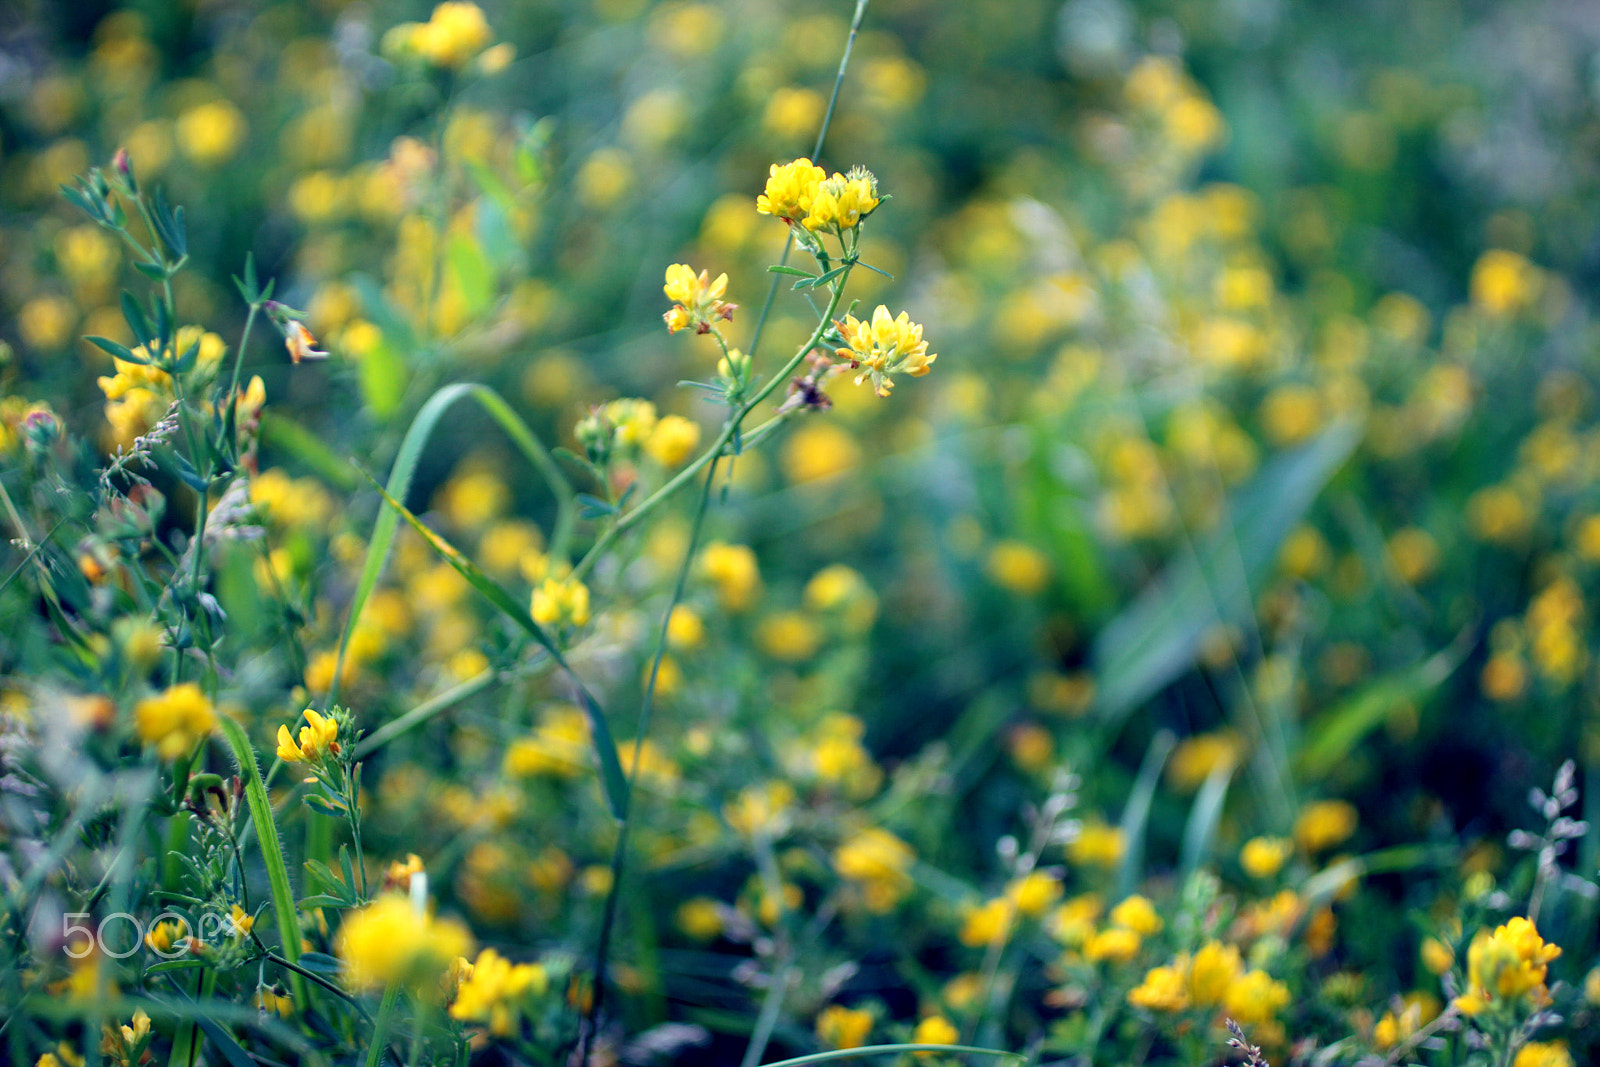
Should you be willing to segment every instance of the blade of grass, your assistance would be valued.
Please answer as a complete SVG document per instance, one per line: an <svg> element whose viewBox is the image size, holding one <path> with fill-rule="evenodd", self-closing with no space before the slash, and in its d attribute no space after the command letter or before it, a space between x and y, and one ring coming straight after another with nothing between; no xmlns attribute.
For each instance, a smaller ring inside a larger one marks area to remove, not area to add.
<svg viewBox="0 0 1600 1067"><path fill-rule="evenodd" d="M557 517L551 540L552 556L564 554L576 519L576 498L573 489L553 459L526 424L494 390L476 383L456 383L439 389L422 405L403 439L392 468L386 491L387 497L404 502L426 443L448 409L464 397L474 399L493 417L546 479L557 501ZM390 509L384 509L377 515L364 566L351 602L349 616L340 639L327 705L336 703L348 645L366 602L379 580L398 527L398 516Z"/></svg>
<svg viewBox="0 0 1600 1067"><path fill-rule="evenodd" d="M241 725L224 715L219 720L220 728L232 752L245 786L245 793L252 821L267 873L274 911L278 923L283 955L291 962L297 961L301 952L297 909L277 830L255 753ZM303 1008L308 1003L306 986L298 974L290 973L295 1003Z"/></svg>
<svg viewBox="0 0 1600 1067"><path fill-rule="evenodd" d="M602 784L613 815L620 820L625 820L628 807L629 784L621 766L617 748L601 706L566 661L560 649L517 599L408 510L373 480L373 484L390 510L398 514L448 563L491 603L538 643L571 680L589 721L593 744L599 761Z"/></svg>
<svg viewBox="0 0 1600 1067"><path fill-rule="evenodd" d="M1210 773L1197 793L1184 832L1180 861L1178 883L1185 884L1204 859L1212 845L1235 768L1231 762L1220 762Z"/></svg>
<svg viewBox="0 0 1600 1067"><path fill-rule="evenodd" d="M1142 873L1145 831L1155 790L1167 759L1176 744L1176 737L1171 731L1163 729L1152 738L1132 789L1119 826L1123 843L1123 853L1118 872L1116 894L1119 899L1132 893Z"/></svg>
<svg viewBox="0 0 1600 1067"><path fill-rule="evenodd" d="M802 1065L869 1056L876 1056L915 1052L941 1052L994 1057L999 1058L1018 1064L1027 1063L1027 1057L1023 1054L975 1046L905 1043L869 1046L821 1052L770 1063L763 1067L802 1067Z"/></svg>

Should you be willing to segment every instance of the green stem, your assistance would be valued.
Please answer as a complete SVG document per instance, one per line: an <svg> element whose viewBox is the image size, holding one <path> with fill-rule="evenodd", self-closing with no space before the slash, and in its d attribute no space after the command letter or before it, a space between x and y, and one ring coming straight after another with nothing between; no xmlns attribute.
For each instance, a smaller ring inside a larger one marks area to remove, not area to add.
<svg viewBox="0 0 1600 1067"><path fill-rule="evenodd" d="M352 1005L362 1017L370 1023L372 1018L358 998L354 997L335 983L320 975L286 959L279 955L268 950L264 955L267 960L324 988Z"/></svg>
<svg viewBox="0 0 1600 1067"><path fill-rule="evenodd" d="M424 724L444 711L486 688L496 680L497 672L491 668L445 691L385 724L365 737L354 748L354 758L359 761L396 738Z"/></svg>
<svg viewBox="0 0 1600 1067"><path fill-rule="evenodd" d="M169 1059L169 1067L194 1067L202 1039L198 1021L179 1026L175 1035L172 1053ZM202 972L197 999L202 1004L214 995L217 982L217 973L214 968L206 967Z"/></svg>
<svg viewBox="0 0 1600 1067"><path fill-rule="evenodd" d="M379 1067L400 992L400 983L392 980L385 989L378 1016L374 1026L373 1036L365 1063L367 1067Z"/></svg>
<svg viewBox="0 0 1600 1067"><path fill-rule="evenodd" d="M792 962L786 960L774 975L765 997L742 1062L740 1067L757 1067L775 1028L794 969Z"/></svg>
<svg viewBox="0 0 1600 1067"><path fill-rule="evenodd" d="M818 347L838 308L851 269L847 269L833 283L830 303L808 341L802 345L788 363L730 417L718 437L705 452L633 509L605 530L574 569L572 578L581 581L615 539L640 522L657 506L694 478L698 472L722 456L726 447L733 439L746 417L789 377L811 351Z"/></svg>
<svg viewBox="0 0 1600 1067"><path fill-rule="evenodd" d="M1027 1063L1027 1057L1023 1054L988 1048L960 1045L905 1043L899 1044L877 1045L821 1052L775 1062L765 1067L802 1067L802 1065L869 1056L876 1056L915 1052L941 1052L988 1056L1005 1059L1017 1064Z"/></svg>
<svg viewBox="0 0 1600 1067"><path fill-rule="evenodd" d="M236 354L231 376L230 388L226 396L229 402L237 404L237 397L239 381L241 374L243 355L251 335L253 324L260 309L260 302L251 303Z"/></svg>

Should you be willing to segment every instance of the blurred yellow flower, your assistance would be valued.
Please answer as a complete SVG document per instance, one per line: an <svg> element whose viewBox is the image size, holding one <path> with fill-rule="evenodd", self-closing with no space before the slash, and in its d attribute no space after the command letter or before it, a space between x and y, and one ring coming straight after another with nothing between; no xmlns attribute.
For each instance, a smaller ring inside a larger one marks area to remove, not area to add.
<svg viewBox="0 0 1600 1067"><path fill-rule="evenodd" d="M1249 875L1261 879L1267 879L1276 875L1293 852L1294 843L1286 838L1257 836L1247 841L1240 853L1240 864Z"/></svg>
<svg viewBox="0 0 1600 1067"><path fill-rule="evenodd" d="M542 626L569 625L579 627L585 626L590 620L590 597L588 587L581 582L571 578L560 579L548 578L534 591L531 604L531 614L535 622Z"/></svg>
<svg viewBox="0 0 1600 1067"><path fill-rule="evenodd" d="M712 541L701 553L699 570L714 586L723 609L730 612L742 612L753 606L760 594L761 583L759 569L754 552L747 546Z"/></svg>
<svg viewBox="0 0 1600 1067"><path fill-rule="evenodd" d="M1096 932L1086 941L1082 949L1084 958L1091 962L1126 963L1137 955L1143 940L1137 931L1122 927L1112 927Z"/></svg>
<svg viewBox="0 0 1600 1067"><path fill-rule="evenodd" d="M701 433L699 424L679 415L670 414L661 418L644 442L643 447L655 462L666 468L673 468L681 465L687 461L698 445Z"/></svg>
<svg viewBox="0 0 1600 1067"><path fill-rule="evenodd" d="M977 905L968 904L963 910L963 924L958 934L961 943L970 947L983 947L998 939L1005 937L1015 913L1015 906L1004 897L996 897Z"/></svg>
<svg viewBox="0 0 1600 1067"><path fill-rule="evenodd" d="M1551 1041L1547 1042L1532 1042L1522 1047L1517 1053L1513 1061L1512 1067L1573 1067L1573 1061L1566 1043L1562 1041Z"/></svg>
<svg viewBox="0 0 1600 1067"><path fill-rule="evenodd" d="M534 963L513 964L491 949L484 949L468 968L462 968L466 976L460 983L448 1012L451 1018L461 1021L487 1023L491 1034L503 1037L515 1034L527 999L544 995L549 985L547 973L541 965Z"/></svg>
<svg viewBox="0 0 1600 1067"><path fill-rule="evenodd" d="M1475 306L1493 316L1507 316L1530 307L1538 297L1544 285L1544 272L1517 253L1503 249L1490 249L1482 254L1473 267L1470 284L1471 299Z"/></svg>
<svg viewBox="0 0 1600 1067"><path fill-rule="evenodd" d="M1184 967L1187 961L1185 956L1176 965L1156 967L1147 972L1140 985L1129 991L1126 998L1129 1004L1154 1012L1175 1013L1186 1010L1190 1004Z"/></svg>
<svg viewBox="0 0 1600 1067"><path fill-rule="evenodd" d="M182 113L177 120L175 132L180 150L191 160L202 165L214 165L224 162L234 154L248 132L248 124L242 111L227 100L216 100L195 106Z"/></svg>
<svg viewBox="0 0 1600 1067"><path fill-rule="evenodd" d="M756 630L757 645L771 658L788 663L801 663L813 658L821 644L822 636L817 627L808 617L799 612L788 611L774 614L762 619Z"/></svg>
<svg viewBox="0 0 1600 1067"><path fill-rule="evenodd" d="M1308 853L1320 852L1344 842L1355 832L1358 822L1358 815L1353 805L1341 800L1328 800L1311 803L1304 807L1295 822L1293 835L1297 843Z"/></svg>
<svg viewBox="0 0 1600 1067"><path fill-rule="evenodd" d="M396 893L385 893L364 908L348 913L334 939L334 952L344 962L349 983L356 988L375 988L395 981L418 986L437 980L454 958L470 953L473 941L466 927L454 920L439 920L414 907L409 897Z"/></svg>
<svg viewBox="0 0 1600 1067"><path fill-rule="evenodd" d="M1149 899L1139 894L1134 894L1123 900L1110 911L1109 918L1114 925L1128 929L1144 936L1152 936L1163 929L1164 923Z"/></svg>
<svg viewBox="0 0 1600 1067"><path fill-rule="evenodd" d="M1231 982L1224 997L1223 1008L1228 1016L1246 1026L1259 1026L1270 1022L1290 1001L1290 991L1286 985L1260 970L1250 970Z"/></svg>
<svg viewBox="0 0 1600 1067"><path fill-rule="evenodd" d="M188 753L198 741L209 735L216 728L217 722L212 704L196 683L188 682L172 686L159 695L141 701L136 705L134 714L137 733L143 742L156 745L158 756L163 760L174 760Z"/></svg>
<svg viewBox="0 0 1600 1067"><path fill-rule="evenodd" d="M942 1015L930 1015L920 1020L913 1030L910 1039L911 1043L918 1044L950 1045L959 1043L960 1035L956 1027Z"/></svg>
<svg viewBox="0 0 1600 1067"><path fill-rule="evenodd" d="M1081 828L1079 834L1067 847L1068 858L1078 865L1110 869L1120 862L1124 849L1124 841L1120 829L1100 822L1086 822Z"/></svg>
<svg viewBox="0 0 1600 1067"><path fill-rule="evenodd" d="M824 1008L816 1020L815 1029L819 1040L830 1049L858 1048L865 1044L874 1023L873 1013L864 1009L853 1009L835 1004Z"/></svg>
<svg viewBox="0 0 1600 1067"><path fill-rule="evenodd" d="M1465 1014L1472 1015L1480 1013L1495 1003L1523 1000L1538 1006L1548 999L1544 984L1549 962L1561 956L1562 948L1544 941L1531 921L1519 916L1498 927L1491 933L1485 928L1477 933L1468 951L1468 991L1454 1000L1455 1006Z"/></svg>
<svg viewBox="0 0 1600 1067"><path fill-rule="evenodd" d="M833 858L835 869L841 877L859 885L868 911L878 914L889 913L914 886L908 872L917 857L910 846L890 832L879 828L868 828L847 839L835 850Z"/></svg>
<svg viewBox="0 0 1600 1067"><path fill-rule="evenodd" d="M1043 592L1050 584L1051 570L1048 558L1038 549L1021 541L1007 539L998 541L992 546L986 559L985 568L990 578L1006 590L1022 596L1034 596Z"/></svg>

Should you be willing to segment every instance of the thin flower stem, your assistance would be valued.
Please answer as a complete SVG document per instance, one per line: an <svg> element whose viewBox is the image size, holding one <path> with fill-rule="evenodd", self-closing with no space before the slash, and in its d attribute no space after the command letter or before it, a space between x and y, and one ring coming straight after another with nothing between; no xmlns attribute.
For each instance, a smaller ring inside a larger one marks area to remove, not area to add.
<svg viewBox="0 0 1600 1067"><path fill-rule="evenodd" d="M717 455L712 455L669 603L663 617L644 693L636 732L632 764L628 771L628 787L623 796L621 819L611 865L612 879L606 898L596 950L595 978L592 998L581 1029L578 1063L587 1064L589 1050L600 1019L603 1003L610 941L615 922L624 870L629 833L632 823L632 799L642 763L642 747L647 734L661 664L664 658L672 615L683 596L704 518L708 510L716 473Z"/></svg>
<svg viewBox="0 0 1600 1067"><path fill-rule="evenodd" d="M399 997L400 983L396 980L386 985L365 1063L367 1067L379 1067Z"/></svg>

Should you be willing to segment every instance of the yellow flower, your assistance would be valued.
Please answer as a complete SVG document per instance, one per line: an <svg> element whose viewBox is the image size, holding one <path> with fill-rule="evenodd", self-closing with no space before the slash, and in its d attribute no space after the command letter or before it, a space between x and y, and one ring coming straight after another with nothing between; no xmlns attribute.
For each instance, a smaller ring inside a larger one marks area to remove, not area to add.
<svg viewBox="0 0 1600 1067"><path fill-rule="evenodd" d="M1091 962L1103 962L1124 963L1134 958L1138 952L1142 942L1140 935L1134 930L1120 927L1113 927L1098 932L1089 938L1083 948L1084 957Z"/></svg>
<svg viewBox="0 0 1600 1067"><path fill-rule="evenodd" d="M1293 843L1287 838L1255 837L1246 842L1240 853L1240 862L1245 871L1255 878L1267 879L1276 875L1293 851Z"/></svg>
<svg viewBox="0 0 1600 1067"><path fill-rule="evenodd" d="M698 445L701 433L699 424L679 415L668 415L661 418L644 442L643 448L657 463L666 468L674 468L684 463Z"/></svg>
<svg viewBox="0 0 1600 1067"><path fill-rule="evenodd" d="M1470 284L1471 298L1474 305L1492 316L1505 316L1529 307L1539 295L1544 283L1543 271L1517 253L1502 249L1491 249L1482 254L1473 267Z"/></svg>
<svg viewBox="0 0 1600 1067"><path fill-rule="evenodd" d="M757 628L756 641L765 653L775 659L788 663L804 662L812 658L821 644L822 635L815 624L802 613L790 611L775 614L763 619Z"/></svg>
<svg viewBox="0 0 1600 1067"><path fill-rule="evenodd" d="M1211 1006L1223 1004L1229 990L1244 971L1238 947L1211 941L1203 945L1190 960L1187 977L1189 998L1198 1006Z"/></svg>
<svg viewBox="0 0 1600 1067"><path fill-rule="evenodd" d="M855 167L848 176L836 173L829 179L818 184L812 198L803 224L808 230L829 229L840 232L854 228L875 210L879 203L875 177L863 168Z"/></svg>
<svg viewBox="0 0 1600 1067"><path fill-rule="evenodd" d="M1124 842L1120 829L1097 822L1090 822L1082 827L1078 836L1067 847L1068 858L1080 866L1110 869L1120 861L1124 848Z"/></svg>
<svg viewBox="0 0 1600 1067"><path fill-rule="evenodd" d="M1309 853L1316 853L1340 844L1353 835L1358 823L1358 815L1353 805L1341 800L1318 801L1307 805L1296 820L1294 828L1294 839Z"/></svg>
<svg viewBox="0 0 1600 1067"><path fill-rule="evenodd" d="M308 707L303 713L308 725L300 728L297 742L291 738L288 726L280 724L277 735L277 757L287 763L300 762L316 763L321 761L331 754L336 755L341 751L337 741L338 723L333 716L325 716Z"/></svg>
<svg viewBox="0 0 1600 1067"><path fill-rule="evenodd" d="M198 105L184 112L177 120L176 137L181 150L192 160L203 165L214 165L225 161L232 156L244 138L248 127L244 114L229 101L219 100Z"/></svg>
<svg viewBox="0 0 1600 1067"><path fill-rule="evenodd" d="M1549 962L1560 956L1561 947L1544 942L1531 921L1523 917L1515 917L1492 931L1480 930L1468 951L1469 991L1455 1000L1456 1007L1467 1015L1477 1014L1495 1002L1525 999L1541 1004L1547 996L1544 985Z"/></svg>
<svg viewBox="0 0 1600 1067"><path fill-rule="evenodd" d="M410 43L417 53L429 62L440 67L460 68L484 49L492 38L492 32L482 11L476 4L459 0L447 0L435 7L429 21L416 29Z"/></svg>
<svg viewBox="0 0 1600 1067"><path fill-rule="evenodd" d="M509 1036L516 1031L522 1005L528 998L543 995L548 989L548 975L542 966L528 963L514 964L500 956L492 949L484 949L470 967L470 973L459 985L449 1011L451 1018L462 1021L488 1023L490 1032L497 1036Z"/></svg>
<svg viewBox="0 0 1600 1067"><path fill-rule="evenodd" d="M307 359L314 360L328 358L329 352L315 348L317 342L305 325L297 320L290 320L285 324L286 347L291 356L292 362L296 364Z"/></svg>
<svg viewBox="0 0 1600 1067"><path fill-rule="evenodd" d="M1016 906L1019 913L1030 918L1040 918L1060 898L1062 891L1061 884L1057 877L1047 872L1036 870L1014 881L1007 887L1006 895Z"/></svg>
<svg viewBox="0 0 1600 1067"><path fill-rule="evenodd" d="M1517 1052L1512 1067L1573 1067L1573 1061L1564 1041L1552 1041L1550 1042L1535 1042L1527 1044Z"/></svg>
<svg viewBox="0 0 1600 1067"><path fill-rule="evenodd" d="M1130 1005L1152 1011L1174 1013L1186 1010L1189 1005L1186 978L1184 974L1186 959L1182 957L1175 965L1156 967L1147 972L1141 984L1128 992L1127 1000Z"/></svg>
<svg viewBox="0 0 1600 1067"><path fill-rule="evenodd" d="M1455 960L1454 952L1448 945L1436 938L1427 938L1421 944L1419 954L1424 967L1433 975L1442 975L1449 971Z"/></svg>
<svg viewBox="0 0 1600 1067"><path fill-rule="evenodd" d="M663 315L670 334L692 325L698 333L709 333L716 319L730 321L738 305L722 301L729 280L726 273L721 274L714 280L710 280L708 271L702 270L697 276L688 264L673 264L666 269L663 290L666 296L675 302L674 307Z"/></svg>
<svg viewBox="0 0 1600 1067"><path fill-rule="evenodd" d="M723 609L732 612L741 612L754 605L759 595L761 583L758 565L754 552L747 546L712 541L701 553L700 570L713 584Z"/></svg>
<svg viewBox="0 0 1600 1067"><path fill-rule="evenodd" d="M1149 898L1136 894L1127 898L1113 908L1109 916L1110 920L1114 925L1128 929L1144 936L1151 936L1163 930L1164 922L1156 912Z"/></svg>
<svg viewBox="0 0 1600 1067"><path fill-rule="evenodd" d="M874 1019L871 1012L863 1009L853 1009L838 1005L830 1005L819 1014L815 1027L818 1038L832 1049L858 1048L865 1044L873 1025Z"/></svg>
<svg viewBox="0 0 1600 1067"><path fill-rule="evenodd" d="M174 760L190 751L199 740L209 735L216 728L216 718L212 705L196 683L174 685L158 696L141 701L135 708L135 726L142 741L156 745L159 757L164 760Z"/></svg>
<svg viewBox="0 0 1600 1067"><path fill-rule="evenodd" d="M406 896L390 893L379 896L371 905L347 915L334 940L334 951L345 964L350 985L362 988L380 987L392 981L418 984L436 979L455 957L466 955L472 948L472 936L462 924L453 920L439 920L415 908Z"/></svg>
<svg viewBox="0 0 1600 1067"><path fill-rule="evenodd" d="M869 323L858 320L852 315L847 315L844 322L834 322L847 346L836 350L837 356L862 372L854 379L858 385L870 377L875 392L881 397L888 396L892 387L891 374L906 373L914 377L926 375L937 356L927 353L927 342L922 339L922 325L910 321L905 311L892 319L886 306L878 305Z"/></svg>
<svg viewBox="0 0 1600 1067"><path fill-rule="evenodd" d="M1022 596L1034 596L1045 590L1049 584L1051 573L1048 558L1036 548L1018 540L1002 540L995 543L989 553L985 568L990 577L1003 588Z"/></svg>
<svg viewBox="0 0 1600 1067"><path fill-rule="evenodd" d="M860 885L868 911L879 914L890 912L911 889L913 884L908 872L916 857L911 847L893 834L880 828L868 828L848 839L836 849L833 858L835 869L842 878Z"/></svg>
<svg viewBox="0 0 1600 1067"><path fill-rule="evenodd" d="M800 158L786 165L772 164L764 193L757 198L757 212L779 217L792 224L803 219L810 209L812 201L825 177L822 168L814 166L809 158Z"/></svg>
<svg viewBox="0 0 1600 1067"><path fill-rule="evenodd" d="M680 905L676 914L677 925L686 935L698 941L708 941L718 936L722 931L722 921L723 906L711 897L694 897Z"/></svg>
<svg viewBox="0 0 1600 1067"><path fill-rule="evenodd" d="M1224 1013L1244 1025L1257 1026L1269 1023L1290 1000L1290 992L1286 985L1260 970L1251 970L1234 980L1227 989L1223 1003Z"/></svg>
<svg viewBox="0 0 1600 1067"><path fill-rule="evenodd" d="M535 622L542 626L565 624L581 627L590 621L590 604L589 591L583 583L570 578L566 579L548 578L532 593L531 614Z"/></svg>
<svg viewBox="0 0 1600 1067"><path fill-rule="evenodd" d="M1009 929L1014 909L1010 901L1003 897L991 898L981 905L968 905L965 909L964 921L958 937L962 944L972 947L983 947L996 940L1004 938Z"/></svg>
<svg viewBox="0 0 1600 1067"><path fill-rule="evenodd" d="M942 1015L932 1015L922 1019L913 1030L910 1041L915 1044L950 1045L959 1043L960 1034L956 1027Z"/></svg>

